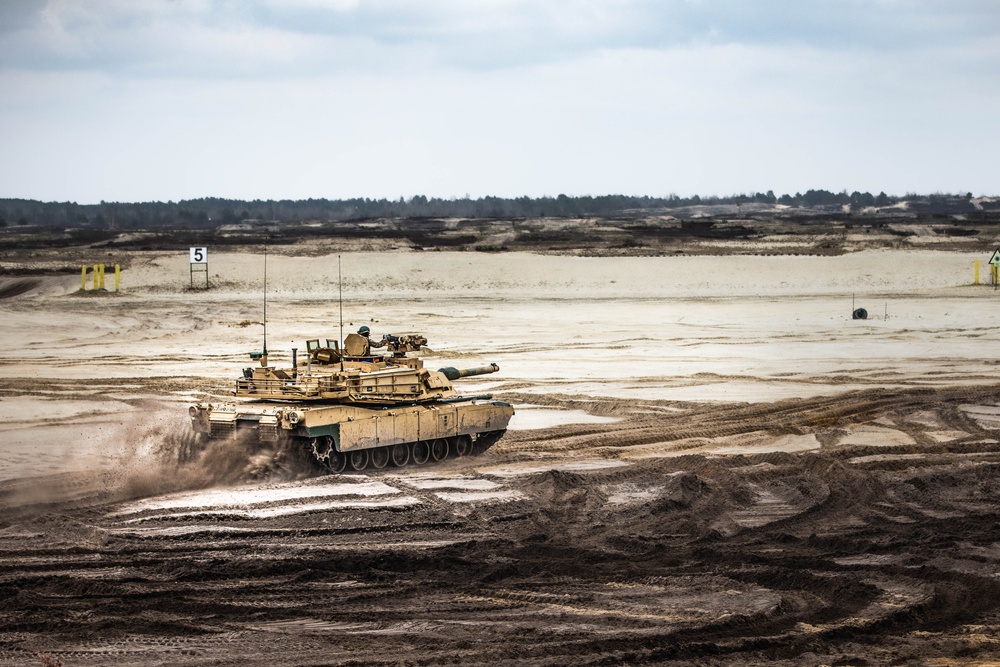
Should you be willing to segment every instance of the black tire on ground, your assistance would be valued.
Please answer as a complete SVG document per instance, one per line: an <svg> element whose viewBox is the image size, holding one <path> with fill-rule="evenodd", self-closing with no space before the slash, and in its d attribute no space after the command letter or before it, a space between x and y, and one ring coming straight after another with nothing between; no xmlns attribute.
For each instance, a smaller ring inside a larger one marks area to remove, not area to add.
<svg viewBox="0 0 1000 667"><path fill-rule="evenodd" d="M867 310L863 308L858 308L853 311L852 315L852 319L859 320L867 320L868 316Z"/></svg>
<svg viewBox="0 0 1000 667"><path fill-rule="evenodd" d="M368 450L361 449L349 452L348 456L348 460L352 469L358 471L362 471L367 468L370 459Z"/></svg>
<svg viewBox="0 0 1000 667"><path fill-rule="evenodd" d="M390 460L390 455L389 448L385 447L378 447L370 451L370 461L373 468L378 469L384 469Z"/></svg>
<svg viewBox="0 0 1000 667"><path fill-rule="evenodd" d="M462 457L471 455L473 450L473 441L471 435L458 435L454 440L451 450L455 457Z"/></svg>
<svg viewBox="0 0 1000 667"><path fill-rule="evenodd" d="M448 455L449 450L448 441L442 438L433 440L430 446L431 458L436 462L443 461Z"/></svg>
<svg viewBox="0 0 1000 667"><path fill-rule="evenodd" d="M411 448L411 454L413 463L417 465L422 465L426 464L430 457L430 446L425 440L412 443Z"/></svg>
<svg viewBox="0 0 1000 667"><path fill-rule="evenodd" d="M410 461L410 454L409 447L405 444L402 443L394 445L391 449L391 460L394 466L399 467L405 466Z"/></svg>

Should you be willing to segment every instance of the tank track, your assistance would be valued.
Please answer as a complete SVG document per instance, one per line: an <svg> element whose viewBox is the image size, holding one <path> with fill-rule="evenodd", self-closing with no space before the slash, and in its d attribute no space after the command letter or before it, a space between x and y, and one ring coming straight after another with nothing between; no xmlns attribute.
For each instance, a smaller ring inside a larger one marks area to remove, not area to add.
<svg viewBox="0 0 1000 667"><path fill-rule="evenodd" d="M332 438L328 436L309 439L293 437L293 447L298 443L321 471L327 473L338 473L349 471L379 470L389 466L400 467L411 465L421 466L430 463L439 463L450 457L456 458L480 455L499 440L505 433L506 429L470 435L462 435L432 440L398 444L390 446L341 452L336 451Z"/></svg>
<svg viewBox="0 0 1000 667"><path fill-rule="evenodd" d="M271 445L269 460L248 472L248 479L264 479L279 469L310 469L321 474L368 471L376 471L390 467L399 468L440 463L446 459L480 455L497 442L507 432L503 429L471 435L462 435L427 441L421 441L338 453L330 436L310 439L296 436L281 438ZM183 434L170 438L165 444L165 450L170 450L176 465L183 466L197 462L211 442L218 440L203 433L188 431ZM243 439L249 457L260 452L258 440L247 438L248 434L236 432L231 438Z"/></svg>

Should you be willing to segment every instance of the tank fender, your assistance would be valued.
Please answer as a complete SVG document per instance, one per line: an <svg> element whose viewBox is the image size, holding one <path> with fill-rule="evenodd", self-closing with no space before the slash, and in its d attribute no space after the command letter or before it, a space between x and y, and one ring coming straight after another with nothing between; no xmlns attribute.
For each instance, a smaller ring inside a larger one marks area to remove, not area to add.
<svg viewBox="0 0 1000 667"><path fill-rule="evenodd" d="M310 438L328 436L332 438L337 451L342 451L340 444L340 431L337 423L312 426L308 426L301 430L303 436Z"/></svg>

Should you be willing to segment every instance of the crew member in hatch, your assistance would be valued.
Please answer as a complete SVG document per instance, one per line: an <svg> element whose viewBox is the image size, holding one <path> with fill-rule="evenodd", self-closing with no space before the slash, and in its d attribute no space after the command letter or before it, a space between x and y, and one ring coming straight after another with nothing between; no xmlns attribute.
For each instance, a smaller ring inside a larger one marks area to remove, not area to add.
<svg viewBox="0 0 1000 667"><path fill-rule="evenodd" d="M357 333L365 339L366 343L366 349L364 353L364 356L371 354L371 348L377 348L386 347L386 341L384 337L379 342L373 342L370 337L371 333L370 328L364 325L359 328Z"/></svg>

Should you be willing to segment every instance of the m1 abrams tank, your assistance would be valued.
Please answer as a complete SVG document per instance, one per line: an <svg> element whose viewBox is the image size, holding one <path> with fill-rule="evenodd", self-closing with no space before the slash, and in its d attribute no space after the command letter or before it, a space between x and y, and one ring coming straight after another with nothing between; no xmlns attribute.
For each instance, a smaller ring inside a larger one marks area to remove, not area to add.
<svg viewBox="0 0 1000 667"><path fill-rule="evenodd" d="M323 346L318 339L307 341L307 360L301 363L292 349L292 367L284 370L268 364L268 352L250 353L260 366L244 369L233 394L243 400L223 403L199 403L190 407L191 425L201 439L244 437L249 447L269 445L279 449L290 448L315 462L324 471L362 470L443 461L446 457L480 454L502 437L514 412L512 405L487 395L465 396L458 393L451 382L460 378L498 372L497 364L468 369L442 368L436 371L424 369L422 360L406 353L420 351L428 341L420 334L386 335L380 343L372 345L365 336L349 333L342 348L328 338ZM372 354L372 347L387 347L386 354Z"/></svg>

